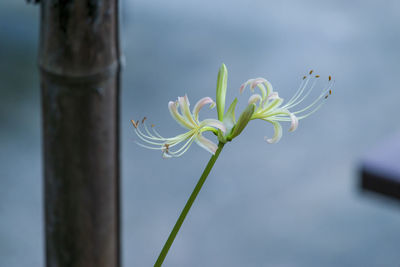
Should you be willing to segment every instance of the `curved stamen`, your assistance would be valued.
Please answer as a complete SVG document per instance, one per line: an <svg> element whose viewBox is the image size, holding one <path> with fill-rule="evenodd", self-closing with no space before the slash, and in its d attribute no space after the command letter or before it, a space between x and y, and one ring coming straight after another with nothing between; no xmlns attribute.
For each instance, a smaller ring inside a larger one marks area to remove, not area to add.
<svg viewBox="0 0 400 267"><path fill-rule="evenodd" d="M193 136L189 138L185 144L180 147L180 148L175 151L170 151L168 152L172 155L177 154L183 150L188 146L191 146L189 145L194 137Z"/></svg>
<svg viewBox="0 0 400 267"><path fill-rule="evenodd" d="M317 83L317 80L315 79L312 84L308 90L303 96L300 100L298 100L302 94L303 94L305 90L302 90L304 91L295 98L292 103L287 103L285 106L285 108L289 108L294 107L300 103L305 99L307 98L314 88Z"/></svg>
<svg viewBox="0 0 400 267"><path fill-rule="evenodd" d="M177 151L173 152L175 151L170 152L171 155L175 157L178 157L182 155L188 150L195 139L193 136L192 139L191 137L180 150L183 149L179 154ZM185 147L184 149L182 148Z"/></svg>
<svg viewBox="0 0 400 267"><path fill-rule="evenodd" d="M293 96L287 103L287 106L289 106L293 104L303 93L307 87L309 82L312 80L312 77L308 76L307 77L306 79L302 81L300 88L298 90Z"/></svg>
<svg viewBox="0 0 400 267"><path fill-rule="evenodd" d="M294 112L294 114L298 114L307 110L314 106L314 105L319 102L318 101L324 98L329 91L331 87L330 85L329 87L320 94L311 104L302 109L298 111Z"/></svg>

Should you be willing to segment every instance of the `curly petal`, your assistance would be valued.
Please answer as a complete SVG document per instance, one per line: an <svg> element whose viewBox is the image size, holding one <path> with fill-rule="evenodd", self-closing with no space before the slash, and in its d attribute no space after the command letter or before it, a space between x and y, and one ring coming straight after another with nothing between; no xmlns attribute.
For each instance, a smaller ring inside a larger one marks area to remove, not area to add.
<svg viewBox="0 0 400 267"><path fill-rule="evenodd" d="M178 97L178 101L180 110L185 119L191 124L196 125L196 123L194 120L189 108L190 104L187 95L183 96L185 97Z"/></svg>
<svg viewBox="0 0 400 267"><path fill-rule="evenodd" d="M199 125L199 127L200 129L208 126L211 127L218 129L219 129L224 133L226 133L226 127L221 121L214 119L204 119Z"/></svg>
<svg viewBox="0 0 400 267"><path fill-rule="evenodd" d="M204 137L200 134L195 140L195 141L198 145L212 154L216 154L215 153L218 147L217 145L208 139Z"/></svg>
<svg viewBox="0 0 400 267"><path fill-rule="evenodd" d="M203 97L205 98L200 99L196 104L193 109L193 113L194 119L198 122L199 111L200 111L202 107L208 104L210 104L210 108L213 108L215 106L215 102L209 97Z"/></svg>
<svg viewBox="0 0 400 267"><path fill-rule="evenodd" d="M298 118L292 113L289 114L291 121L291 126L289 130L291 132L295 131L297 129L298 125L299 121L298 123Z"/></svg>
<svg viewBox="0 0 400 267"><path fill-rule="evenodd" d="M180 114L179 113L177 109L177 103L172 101L171 100L168 104L168 107L171 115L175 120L176 122L185 128L190 129L194 126L190 123Z"/></svg>
<svg viewBox="0 0 400 267"><path fill-rule="evenodd" d="M271 143L276 143L281 139L282 135L282 128L279 122L275 121L267 120L265 120L273 124L274 128L274 136L271 138L264 137L266 138L264 138L266 142L273 144Z"/></svg>

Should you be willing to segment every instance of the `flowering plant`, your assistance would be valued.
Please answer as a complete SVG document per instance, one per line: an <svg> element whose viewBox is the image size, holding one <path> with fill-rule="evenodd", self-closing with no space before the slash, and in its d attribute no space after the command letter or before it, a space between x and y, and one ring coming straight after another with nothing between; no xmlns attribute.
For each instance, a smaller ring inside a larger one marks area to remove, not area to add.
<svg viewBox="0 0 400 267"><path fill-rule="evenodd" d="M274 91L270 82L263 78L249 79L240 86L240 95L248 86L253 93L248 99L248 105L236 121L235 110L238 99L236 97L225 113L225 101L227 89L227 70L223 63L218 72L216 95L216 103L209 97L205 97L199 100L191 112L189 100L186 95L168 103L171 117L187 131L174 137L163 137L152 124L150 130L144 117L141 122L132 120L135 132L141 141L139 145L149 149L161 150L164 158L178 157L183 155L194 142L213 155L207 165L181 213L164 246L154 266L161 266L187 214L225 144L231 141L239 135L251 120L259 119L271 123L274 128L274 136L270 138L264 137L268 143L276 143L282 138L281 122L290 122L289 132L296 131L300 120L307 117L319 109L332 92L333 80L329 75L327 84L313 101L304 108L292 111L307 99L315 87L320 76L314 75L312 70L304 76L299 88L290 100L284 104L284 100ZM210 105L210 109L216 106L218 119L211 118L202 120L199 119L199 111L206 105ZM208 131L214 133L218 138L218 145L201 134ZM254 92L257 87L259 94Z"/></svg>

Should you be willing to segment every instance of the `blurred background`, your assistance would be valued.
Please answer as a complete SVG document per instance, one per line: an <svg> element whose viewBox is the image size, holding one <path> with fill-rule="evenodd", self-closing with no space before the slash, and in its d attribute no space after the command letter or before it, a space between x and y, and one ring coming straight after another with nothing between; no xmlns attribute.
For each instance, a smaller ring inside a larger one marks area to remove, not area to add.
<svg viewBox="0 0 400 267"><path fill-rule="evenodd" d="M124 0L122 4L122 41L126 64L123 73L121 110L123 245L123 266L152 266L180 212L210 156L207 152L194 145L182 158L164 160L157 151L146 150L136 145L129 119L141 119L144 115L166 136L179 134L182 130L167 113L167 102L187 93L193 105L202 96L214 96L218 68L223 61L229 69L228 102L238 95L238 88L247 78L266 77L283 98L289 99L300 83L302 76L312 68L325 79L331 74L336 80L333 96L316 114L302 121L294 134L286 131L279 144L269 145L262 138L273 134L272 125L253 121L240 137L226 146L187 218L165 261L166 266L399 266L400 205L369 194L361 194L358 183L358 169L361 158L371 147L399 131L397 114L398 110L400 61L400 1L350 1L198 1ZM39 7L26 4L22 1L0 1L0 207L0 267L43 266L44 262L40 99L39 76L37 65ZM242 108L249 94L241 99ZM215 111L202 113L203 118L209 115Z"/></svg>

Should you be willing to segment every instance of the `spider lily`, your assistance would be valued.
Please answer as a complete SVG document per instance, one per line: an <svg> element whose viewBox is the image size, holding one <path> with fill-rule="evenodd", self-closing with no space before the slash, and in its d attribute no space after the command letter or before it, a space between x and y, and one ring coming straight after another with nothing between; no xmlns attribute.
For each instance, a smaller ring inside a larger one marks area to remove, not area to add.
<svg viewBox="0 0 400 267"><path fill-rule="evenodd" d="M269 143L275 143L279 141L282 135L282 128L279 122L292 122L289 131L295 131L298 126L299 120L304 119L319 109L324 102L332 92L331 88L333 84L332 76L329 76L327 86L321 90L320 94L308 105L293 112L290 110L294 109L307 98L315 86L320 75L312 75L313 71L311 70L308 75L304 76L301 84L298 90L288 102L283 105L283 99L279 97L278 93L274 92L270 82L263 78L250 79L241 85L240 90L241 94L248 85L253 93L256 87L259 89L261 94L255 94L251 95L248 101L249 104L258 104L250 120L259 119L272 123L274 127L274 136L271 138L264 138Z"/></svg>
<svg viewBox="0 0 400 267"><path fill-rule="evenodd" d="M178 124L187 129L189 131L174 137L167 138L163 137L154 129L154 125L151 125L151 129L145 124L146 116L142 121L141 126L139 121L132 121L137 135L145 144L139 143L138 144L146 148L160 150L163 152L163 157L178 157L184 154L189 148L194 141L201 147L213 154L217 151L217 145L210 140L204 137L201 133L208 131L218 134L218 129L225 133L226 129L225 125L220 121L212 119L199 120L199 112L202 107L209 104L211 109L215 106L215 102L209 97L205 97L199 100L194 107L192 113L189 108L190 104L187 95L183 97L178 97L178 101L170 101L167 105L172 116Z"/></svg>

